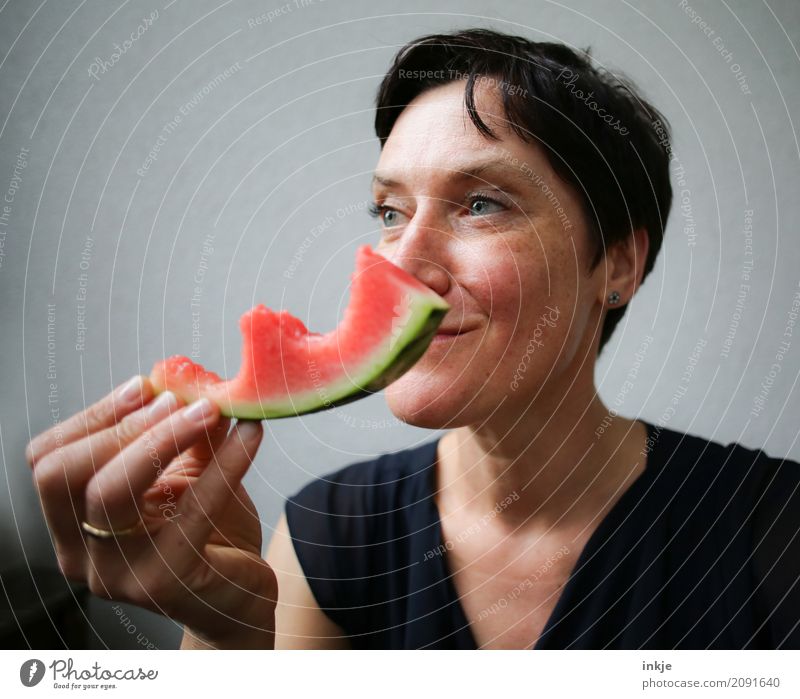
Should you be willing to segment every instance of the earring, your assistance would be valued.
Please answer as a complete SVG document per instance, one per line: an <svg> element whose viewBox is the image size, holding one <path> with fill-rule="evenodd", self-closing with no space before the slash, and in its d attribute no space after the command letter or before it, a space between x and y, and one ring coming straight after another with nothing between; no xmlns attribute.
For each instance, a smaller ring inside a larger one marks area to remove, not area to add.
<svg viewBox="0 0 800 699"><path fill-rule="evenodd" d="M609 294L608 299L608 304L613 305L617 304L620 300L620 296L619 292L615 291L613 291Z"/></svg>

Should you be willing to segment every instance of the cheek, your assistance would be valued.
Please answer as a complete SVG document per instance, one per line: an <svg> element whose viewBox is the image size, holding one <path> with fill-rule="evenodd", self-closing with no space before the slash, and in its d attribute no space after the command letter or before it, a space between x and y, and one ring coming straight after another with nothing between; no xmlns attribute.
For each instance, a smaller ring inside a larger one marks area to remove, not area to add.
<svg viewBox="0 0 800 699"><path fill-rule="evenodd" d="M576 304L577 284L577 262L571 246L549 246L546 250L534 236L512 243L499 250L487 250L483 256L485 275L473 285L472 293L489 319L491 330L497 339L504 339L513 344L521 339L527 342L532 332L538 325L542 314L552 315L552 309L557 308L562 320Z"/></svg>
<svg viewBox="0 0 800 699"><path fill-rule="evenodd" d="M405 375L386 389L386 398L392 413L412 424L429 428L451 427L471 422L492 409L505 396L526 396L545 380L554 365L562 362L561 355L569 355L571 317L575 305L574 282L569 283L570 274L556 275L554 264L540 263L529 255L521 256L493 252L483 256L484 262L478 272L474 270L457 278L473 307L481 313L487 326L476 332L478 336L429 352Z"/></svg>
<svg viewBox="0 0 800 699"><path fill-rule="evenodd" d="M511 394L528 394L536 391L552 372L569 363L580 342L585 321L582 317L584 313L583 289L577 258L570 243L563 246L551 246L546 252L540 248L517 251L510 260L508 255L495 257L498 266L494 269L492 289L495 304L490 316L490 331L480 352L479 363L481 367L492 367L494 394L509 389Z"/></svg>

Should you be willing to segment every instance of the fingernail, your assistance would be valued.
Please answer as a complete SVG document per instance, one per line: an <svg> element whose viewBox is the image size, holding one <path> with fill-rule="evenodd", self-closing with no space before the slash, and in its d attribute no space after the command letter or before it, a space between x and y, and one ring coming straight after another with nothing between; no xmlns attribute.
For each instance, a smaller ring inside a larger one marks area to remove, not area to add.
<svg viewBox="0 0 800 699"><path fill-rule="evenodd" d="M213 412L213 405L207 398L203 398L189 405L184 413L185 417L190 420L200 422L204 422Z"/></svg>
<svg viewBox="0 0 800 699"><path fill-rule="evenodd" d="M143 389L143 376L137 375L125 383L121 388L119 394L120 399L126 402L133 402L136 400L141 398Z"/></svg>
<svg viewBox="0 0 800 699"><path fill-rule="evenodd" d="M146 417L149 419L161 419L167 416L177 404L176 396L172 393L168 391L162 393L151 403L146 407Z"/></svg>

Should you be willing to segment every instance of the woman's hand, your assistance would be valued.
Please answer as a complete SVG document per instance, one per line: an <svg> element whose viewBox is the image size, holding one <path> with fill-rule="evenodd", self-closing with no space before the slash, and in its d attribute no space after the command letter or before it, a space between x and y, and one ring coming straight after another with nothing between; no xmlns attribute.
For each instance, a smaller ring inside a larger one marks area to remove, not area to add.
<svg viewBox="0 0 800 699"><path fill-rule="evenodd" d="M164 393L153 399L154 391L147 377L136 377L90 407L34 438L26 449L61 569L67 578L86 582L93 593L103 598L130 602L174 619L188 627L183 647L273 647L277 585L274 573L261 556L261 527L257 513L241 482L264 434L259 422L240 422L229 433L230 419L222 418L216 406L205 399L184 407L174 394ZM86 533L81 525L82 520L97 529L124 532L113 538L101 539ZM138 525L132 534L123 531Z"/></svg>

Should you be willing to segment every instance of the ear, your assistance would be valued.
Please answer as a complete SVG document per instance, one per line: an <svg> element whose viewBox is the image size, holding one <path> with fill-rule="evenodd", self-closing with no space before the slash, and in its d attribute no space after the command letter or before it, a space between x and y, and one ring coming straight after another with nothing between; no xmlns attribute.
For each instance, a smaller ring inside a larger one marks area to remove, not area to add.
<svg viewBox="0 0 800 699"><path fill-rule="evenodd" d="M605 256L605 284L599 291L599 301L603 306L610 307L607 300L610 293L616 290L619 294L621 300L612 306L616 308L623 306L629 302L640 285L649 248L649 239L646 228L638 228L624 240L609 248Z"/></svg>

